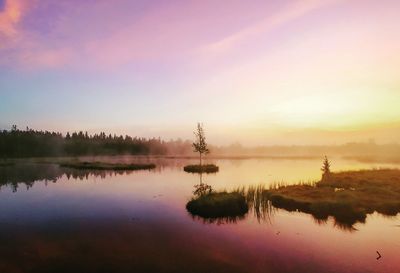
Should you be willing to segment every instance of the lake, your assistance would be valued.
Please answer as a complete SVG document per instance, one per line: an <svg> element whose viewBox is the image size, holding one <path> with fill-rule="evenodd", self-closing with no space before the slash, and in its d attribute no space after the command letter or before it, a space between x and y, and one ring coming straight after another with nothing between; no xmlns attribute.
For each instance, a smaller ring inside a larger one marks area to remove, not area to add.
<svg viewBox="0 0 400 273"><path fill-rule="evenodd" d="M88 159L116 162L147 161L157 163L157 169L138 171L89 171L61 168L54 164L20 163L14 166L0 167L0 272L192 272L389 272L400 272L398 256L400 252L400 216L390 217L374 213L368 215L365 223L357 223L350 229L337 224L334 220L320 221L305 213L287 211L271 207L261 216L251 209L244 218L228 221L211 221L191 216L186 210L185 206L192 196L195 185L200 183L200 176L183 172L183 165L197 163L195 159L117 157ZM214 159L207 162L218 164L220 170L217 174L202 174L202 182L209 184L216 190L232 189L244 186L263 184L309 182L321 179L321 159L263 159ZM365 163L332 157L332 171L353 170L368 168L400 168L398 164ZM382 257L376 260L378 250Z"/></svg>

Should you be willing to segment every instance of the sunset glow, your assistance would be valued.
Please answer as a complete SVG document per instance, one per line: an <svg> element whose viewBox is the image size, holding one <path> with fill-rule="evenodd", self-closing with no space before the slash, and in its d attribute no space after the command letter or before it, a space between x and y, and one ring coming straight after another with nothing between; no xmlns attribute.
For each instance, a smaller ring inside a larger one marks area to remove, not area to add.
<svg viewBox="0 0 400 273"><path fill-rule="evenodd" d="M400 0L27 0L0 0L0 243L0 273L20 272L127 273L155 272L160 273L273 273L323 272L352 273L399 273L400 180Z"/></svg>
<svg viewBox="0 0 400 273"><path fill-rule="evenodd" d="M9 129L12 124L65 132L71 130L105 131L149 137L178 138L191 138L192 124L201 120L210 131L209 137L210 143L221 144L240 142L246 145L336 143L374 139L380 143L397 142L400 135L400 28L400 1L341 0L267 1L176 1L38 0L0 0L0 129Z"/></svg>

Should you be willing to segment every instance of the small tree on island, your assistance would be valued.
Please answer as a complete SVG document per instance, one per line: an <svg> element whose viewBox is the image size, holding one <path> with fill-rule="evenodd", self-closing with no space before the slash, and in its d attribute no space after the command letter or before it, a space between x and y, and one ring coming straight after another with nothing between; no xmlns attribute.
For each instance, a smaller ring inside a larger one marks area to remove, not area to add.
<svg viewBox="0 0 400 273"><path fill-rule="evenodd" d="M322 180L324 181L328 179L329 179L331 172L330 168L331 164L327 157L328 156L325 156L323 162L323 166L321 167L322 175Z"/></svg>
<svg viewBox="0 0 400 273"><path fill-rule="evenodd" d="M194 148L194 152L198 152L199 153L200 167L202 164L202 156L203 154L207 154L210 152L208 148L207 147L206 139L205 136L203 126L201 123L197 123L197 129L194 133L196 138L194 143L192 145Z"/></svg>

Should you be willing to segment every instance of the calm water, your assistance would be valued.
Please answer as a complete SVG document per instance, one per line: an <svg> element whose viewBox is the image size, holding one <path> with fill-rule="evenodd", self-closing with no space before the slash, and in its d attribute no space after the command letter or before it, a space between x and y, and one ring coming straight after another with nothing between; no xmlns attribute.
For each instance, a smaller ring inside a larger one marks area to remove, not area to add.
<svg viewBox="0 0 400 273"><path fill-rule="evenodd" d="M279 272L400 272L400 217L386 217L375 213L368 216L365 224L359 223L354 226L354 230L342 229L331 220L321 223L308 214L273 209L262 219L256 217L252 210L244 218L232 223L223 222L211 223L190 216L185 208L186 202L191 198L194 185L199 183L199 176L182 172L183 166L194 161L171 159L152 159L159 167L152 171L118 172L90 172L61 169L55 165L37 164L26 164L0 168L0 181L2 185L0 192L0 272ZM244 160L213 160L221 167L218 174L203 175L203 181L217 189L230 189L245 185L266 184L283 181L290 183L320 179L320 160L284 160L248 159ZM333 159L333 171L377 167L400 167L388 164L369 164ZM134 158L107 158L111 161L130 161ZM382 259L376 260L376 250L382 254Z"/></svg>

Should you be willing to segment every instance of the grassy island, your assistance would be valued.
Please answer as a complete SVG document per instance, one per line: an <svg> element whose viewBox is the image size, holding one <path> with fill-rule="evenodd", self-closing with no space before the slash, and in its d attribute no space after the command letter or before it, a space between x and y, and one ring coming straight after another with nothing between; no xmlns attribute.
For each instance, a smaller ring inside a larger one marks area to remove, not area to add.
<svg viewBox="0 0 400 273"><path fill-rule="evenodd" d="M186 172L193 173L214 173L219 171L219 167L213 164L209 164L205 165L188 165L184 167L184 171Z"/></svg>
<svg viewBox="0 0 400 273"><path fill-rule="evenodd" d="M153 169L157 166L156 165L151 163L141 164L116 164L97 162L71 162L67 163L59 163L60 167L72 168L76 169L97 170L116 170L114 171L121 170L146 170Z"/></svg>
<svg viewBox="0 0 400 273"><path fill-rule="evenodd" d="M365 222L366 215L375 211L384 215L393 216L400 212L400 170L394 169L375 169L371 170L352 171L333 173L314 185L289 185L272 188L267 191L267 195L273 206L291 211L300 211L311 214L317 219L324 220L331 216L340 224L351 226L357 222Z"/></svg>
<svg viewBox="0 0 400 273"><path fill-rule="evenodd" d="M248 206L245 197L241 194L237 192L211 192L211 193L203 195L193 199L187 203L186 207L189 212L193 215L198 216L205 218L214 218L233 217L237 217L244 216L248 211Z"/></svg>

